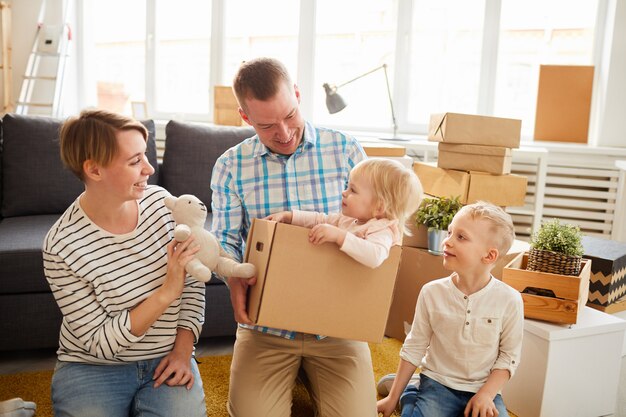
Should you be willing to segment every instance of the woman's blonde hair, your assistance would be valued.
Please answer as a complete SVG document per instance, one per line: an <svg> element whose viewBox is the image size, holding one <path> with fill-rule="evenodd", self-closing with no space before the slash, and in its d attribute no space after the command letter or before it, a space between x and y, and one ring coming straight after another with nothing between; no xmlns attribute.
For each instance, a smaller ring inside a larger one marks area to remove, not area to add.
<svg viewBox="0 0 626 417"><path fill-rule="evenodd" d="M84 110L77 116L69 118L60 128L60 155L63 162L80 180L84 181L83 165L85 161L91 160L103 166L107 166L118 152L116 133L120 131L133 130L139 131L147 142L148 132L144 125L134 119L118 114L103 110Z"/></svg>
<svg viewBox="0 0 626 417"><path fill-rule="evenodd" d="M350 174L351 178L356 177L363 178L371 184L376 199L375 204L381 204L383 208L385 217L392 220L398 219L400 231L404 234L410 234L406 224L410 217L418 208L423 196L422 186L417 176L412 169L407 168L397 161L383 158L369 158L355 165Z"/></svg>
<svg viewBox="0 0 626 417"><path fill-rule="evenodd" d="M483 201L479 201L462 207L456 215L457 216L468 213L473 220L484 219L490 224L489 231L492 243L497 247L500 256L506 254L511 247L515 238L515 231L513 222L511 216L501 208L491 203Z"/></svg>

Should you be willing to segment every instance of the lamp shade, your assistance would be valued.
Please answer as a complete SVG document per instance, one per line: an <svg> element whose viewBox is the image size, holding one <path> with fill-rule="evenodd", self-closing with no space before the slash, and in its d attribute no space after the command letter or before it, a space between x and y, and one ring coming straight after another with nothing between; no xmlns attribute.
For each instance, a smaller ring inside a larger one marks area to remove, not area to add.
<svg viewBox="0 0 626 417"><path fill-rule="evenodd" d="M326 105L328 110L330 114L334 114L344 109L347 105L347 104L341 95L338 94L335 87L331 87L329 84L325 83L323 86L325 90L326 96Z"/></svg>

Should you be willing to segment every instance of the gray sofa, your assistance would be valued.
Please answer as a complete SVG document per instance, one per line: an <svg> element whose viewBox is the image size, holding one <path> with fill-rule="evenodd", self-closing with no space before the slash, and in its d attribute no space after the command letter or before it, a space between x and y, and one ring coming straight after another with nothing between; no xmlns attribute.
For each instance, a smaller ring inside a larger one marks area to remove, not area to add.
<svg viewBox="0 0 626 417"><path fill-rule="evenodd" d="M61 315L43 274L41 247L46 233L59 216L83 190L83 184L63 167L59 157L58 140L59 120L42 117L7 114L2 119L0 145L0 351L57 347ZM157 165L154 121L143 121L149 132L148 157L156 170L149 183L161 185L174 195L195 194L210 208L211 193L209 184L213 166L217 158L227 149L254 133L251 128L235 127L215 127L170 121L166 127L166 148L161 165ZM215 277L206 285L206 315L201 337L233 335L236 329L227 287Z"/></svg>

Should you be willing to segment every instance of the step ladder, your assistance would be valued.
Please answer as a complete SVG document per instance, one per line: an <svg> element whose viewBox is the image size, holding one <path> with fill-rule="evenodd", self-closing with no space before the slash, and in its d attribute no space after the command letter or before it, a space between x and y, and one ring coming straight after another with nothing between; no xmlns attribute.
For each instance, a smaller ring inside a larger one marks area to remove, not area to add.
<svg viewBox="0 0 626 417"><path fill-rule="evenodd" d="M1 39L0 43L1 51L1 60L0 67L2 82L2 114L8 113L13 111L12 94L12 69L11 46L11 5L5 1L0 1L0 33Z"/></svg>
<svg viewBox="0 0 626 417"><path fill-rule="evenodd" d="M63 83L68 55L69 44L72 38L71 28L65 21L66 1L55 1L51 11L50 4L46 5L44 0L42 12L46 12L46 18L38 23L32 50L31 51L21 87L18 101L16 103L16 114L27 114L44 115L59 118L62 114Z"/></svg>

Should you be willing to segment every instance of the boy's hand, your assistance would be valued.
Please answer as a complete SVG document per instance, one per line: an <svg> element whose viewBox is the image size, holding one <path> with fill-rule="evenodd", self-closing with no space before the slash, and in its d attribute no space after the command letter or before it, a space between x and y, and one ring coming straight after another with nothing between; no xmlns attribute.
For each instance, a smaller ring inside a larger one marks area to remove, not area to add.
<svg viewBox="0 0 626 417"><path fill-rule="evenodd" d="M331 242L335 243L340 247L343 245L345 238L347 232L335 226L327 224L319 224L314 226L309 233L309 241L316 245L321 244L327 242Z"/></svg>
<svg viewBox="0 0 626 417"><path fill-rule="evenodd" d="M383 417L389 417L395 411L397 403L396 401L392 401L390 397L387 397L378 401L377 402L377 411L379 414L382 413Z"/></svg>
<svg viewBox="0 0 626 417"><path fill-rule="evenodd" d="M497 417L499 413L492 399L486 394L479 392L472 397L466 406L464 413L464 417Z"/></svg>
<svg viewBox="0 0 626 417"><path fill-rule="evenodd" d="M270 215L265 218L265 220L270 220L283 223L291 224L293 216L291 211L284 211L276 213Z"/></svg>

